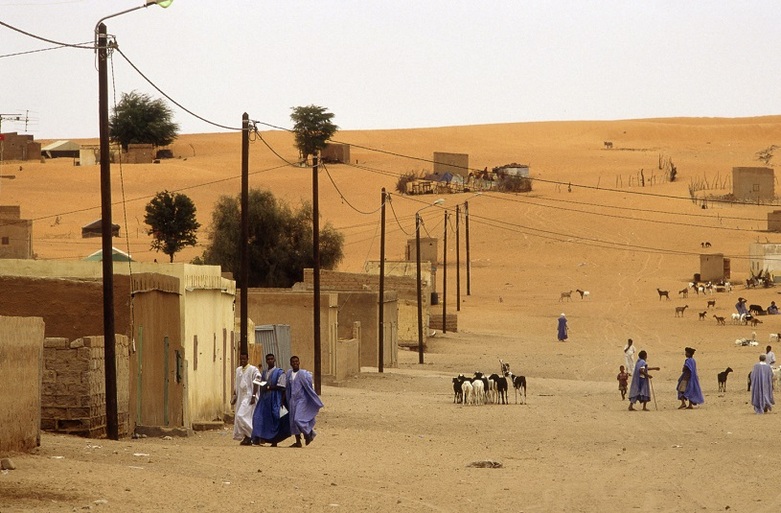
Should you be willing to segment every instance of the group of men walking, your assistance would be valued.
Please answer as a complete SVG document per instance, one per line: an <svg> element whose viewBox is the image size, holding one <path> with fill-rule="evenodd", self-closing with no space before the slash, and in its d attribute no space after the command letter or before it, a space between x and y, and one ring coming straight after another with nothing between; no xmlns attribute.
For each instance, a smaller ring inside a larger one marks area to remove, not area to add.
<svg viewBox="0 0 781 513"><path fill-rule="evenodd" d="M258 446L269 444L274 447L291 436L295 436L295 442L289 447L304 447L301 440L303 436L305 445L309 445L316 435L314 428L316 415L324 405L314 389L311 373L300 368L300 360L296 355L290 358L290 368L286 372L277 366L274 354L266 354L266 369L262 371L248 362L248 355L242 354L240 358L240 366L236 369L235 389L230 403L235 406L234 439L240 441L240 445L253 445Z"/></svg>

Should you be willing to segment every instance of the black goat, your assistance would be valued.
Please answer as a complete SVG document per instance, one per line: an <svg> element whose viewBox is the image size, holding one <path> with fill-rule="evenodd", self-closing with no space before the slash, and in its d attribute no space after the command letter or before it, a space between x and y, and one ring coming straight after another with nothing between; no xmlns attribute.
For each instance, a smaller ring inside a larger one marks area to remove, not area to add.
<svg viewBox="0 0 781 513"><path fill-rule="evenodd" d="M507 398L508 386L508 382L506 377L495 374L491 374L488 379L493 381L496 383L497 395L498 393L497 402L500 404L508 404Z"/></svg>
<svg viewBox="0 0 781 513"><path fill-rule="evenodd" d="M527 384L525 376L519 376L515 375L510 371L507 376L511 379L515 392L515 399L516 405L518 402L518 398L519 392L521 395L522 404L526 404L526 400Z"/></svg>
<svg viewBox="0 0 781 513"><path fill-rule="evenodd" d="M463 374L459 374L459 376L452 378L453 387L454 395L454 401L453 399L454 404L459 403L463 403L463 396L462 383L467 379Z"/></svg>
<svg viewBox="0 0 781 513"><path fill-rule="evenodd" d="M718 381L718 392L726 392L726 384L729 373L734 371L728 366L725 371L718 373L717 377Z"/></svg>

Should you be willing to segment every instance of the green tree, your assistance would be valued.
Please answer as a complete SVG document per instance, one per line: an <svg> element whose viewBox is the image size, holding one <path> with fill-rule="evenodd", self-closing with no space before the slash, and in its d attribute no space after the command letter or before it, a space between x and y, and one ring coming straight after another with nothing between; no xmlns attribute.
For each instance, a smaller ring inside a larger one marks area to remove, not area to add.
<svg viewBox="0 0 781 513"><path fill-rule="evenodd" d="M187 246L195 246L197 242L196 233L200 226L196 219L196 207L190 198L183 194L179 194L163 191L158 193L146 206L145 223L151 227L147 233L154 237L150 247L167 255L172 263L175 254Z"/></svg>
<svg viewBox="0 0 781 513"><path fill-rule="evenodd" d="M109 122L109 134L112 141L120 144L126 152L129 144L152 144L156 146L163 146L171 144L178 137L179 125L173 121L173 112L162 99L152 99L150 95L133 92L123 93L120 101L116 106Z"/></svg>
<svg viewBox="0 0 781 513"><path fill-rule="evenodd" d="M303 280L303 269L313 267L312 207L305 202L299 210L293 210L287 205L278 201L271 192L251 189L248 196L249 240L249 270L248 287L289 287ZM240 277L240 237L241 233L240 218L240 197L221 196L215 205L212 215L211 238L202 259L205 264L221 265L224 270L231 271L236 277ZM343 257L344 236L333 228L329 223L320 230L320 246L321 266L326 269L334 269Z"/></svg>
<svg viewBox="0 0 781 513"><path fill-rule="evenodd" d="M326 108L314 105L302 106L292 108L291 120L294 122L293 130L295 134L295 143L300 153L301 159L305 162L311 154L316 156L320 150L324 149L328 140L336 133L339 127L332 123L333 113L328 112Z"/></svg>

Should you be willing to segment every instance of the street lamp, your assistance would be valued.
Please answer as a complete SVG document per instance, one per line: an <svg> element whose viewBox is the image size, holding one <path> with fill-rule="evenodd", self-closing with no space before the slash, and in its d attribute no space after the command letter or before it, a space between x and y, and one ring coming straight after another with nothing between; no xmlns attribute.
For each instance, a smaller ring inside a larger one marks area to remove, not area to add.
<svg viewBox="0 0 781 513"><path fill-rule="evenodd" d="M113 278L113 264L110 173L108 95L108 69L107 65L109 44L104 21L152 5L169 6L173 0L146 0L143 5L102 17L95 26L98 60L99 86L99 120L101 195L102 267L103 289L104 345L105 387L106 395L106 426L108 438L114 440L119 439L118 426L114 309Z"/></svg>
<svg viewBox="0 0 781 513"><path fill-rule="evenodd" d="M445 200L441 198L435 201L431 204L423 207L415 212L416 253L416 272L417 305L418 327L418 342L419 364L424 364L423 337L422 300L421 265L420 230L420 212L425 209L434 206L438 206L443 204Z"/></svg>

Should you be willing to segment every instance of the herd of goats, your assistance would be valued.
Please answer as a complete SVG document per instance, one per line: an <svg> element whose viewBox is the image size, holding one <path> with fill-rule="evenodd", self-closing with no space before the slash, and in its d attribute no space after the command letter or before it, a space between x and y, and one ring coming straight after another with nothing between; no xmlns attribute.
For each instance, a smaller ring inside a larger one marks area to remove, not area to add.
<svg viewBox="0 0 781 513"><path fill-rule="evenodd" d="M514 375L510 370L510 364L499 359L501 370L499 375L495 373L486 377L482 372L475 372L472 378L460 374L452 379L454 396L453 402L457 404L471 405L496 404L509 404L508 397L509 384L512 384L515 392L515 403L518 404L519 395L522 404L526 404L526 377Z"/></svg>

